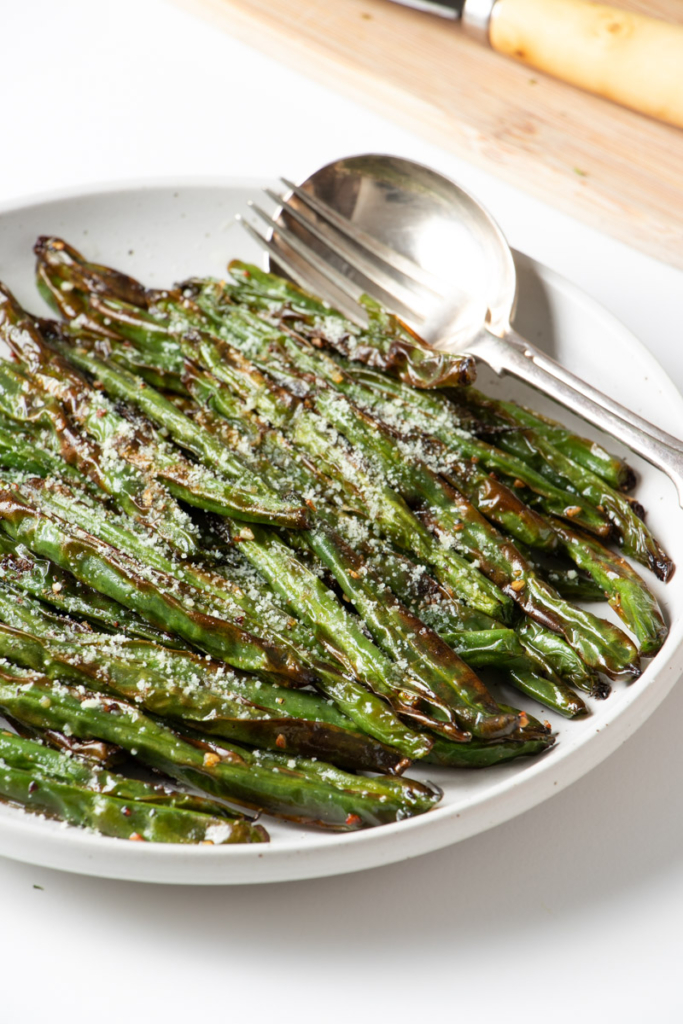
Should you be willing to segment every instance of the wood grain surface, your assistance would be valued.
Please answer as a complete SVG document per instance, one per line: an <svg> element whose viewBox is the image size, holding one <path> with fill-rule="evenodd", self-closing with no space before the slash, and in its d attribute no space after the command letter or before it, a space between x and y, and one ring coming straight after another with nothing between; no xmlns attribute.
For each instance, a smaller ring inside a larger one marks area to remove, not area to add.
<svg viewBox="0 0 683 1024"><path fill-rule="evenodd" d="M580 91L497 54L464 36L451 22L379 0L175 0L186 9L207 17L235 36L426 137L431 141L588 223L664 261L683 268L683 132ZM619 0L618 6L683 23L682 0Z"/></svg>

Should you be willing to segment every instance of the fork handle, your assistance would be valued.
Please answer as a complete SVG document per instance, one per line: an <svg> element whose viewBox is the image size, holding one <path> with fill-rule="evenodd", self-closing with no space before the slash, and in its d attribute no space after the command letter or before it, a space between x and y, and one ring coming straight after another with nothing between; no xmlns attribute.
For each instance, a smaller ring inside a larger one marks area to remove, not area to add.
<svg viewBox="0 0 683 1024"><path fill-rule="evenodd" d="M511 330L504 338L483 331L468 348L471 353L485 362L499 375L510 374L549 396L597 427L614 436L636 453L668 475L676 486L680 503L683 508L683 443L606 396L569 371Z"/></svg>

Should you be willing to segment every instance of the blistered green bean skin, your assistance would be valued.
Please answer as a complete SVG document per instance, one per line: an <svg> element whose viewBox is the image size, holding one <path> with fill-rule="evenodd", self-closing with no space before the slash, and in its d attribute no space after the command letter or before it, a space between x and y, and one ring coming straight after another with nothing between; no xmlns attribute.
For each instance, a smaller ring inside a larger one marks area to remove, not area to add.
<svg viewBox="0 0 683 1024"><path fill-rule="evenodd" d="M627 562L593 538L585 536L561 522L554 522L555 530L570 558L600 586L609 603L635 635L644 654L655 654L660 648L667 636L667 629L656 599L638 575Z"/></svg>
<svg viewBox="0 0 683 1024"><path fill-rule="evenodd" d="M144 568L124 558L110 546L86 534L76 536L70 533L64 520L45 515L20 500L10 491L0 492L0 518L3 528L16 541L23 542L35 555L48 558L86 584L143 616L158 628L176 632L187 641L228 662L238 668L271 672L303 682L310 682L310 673L275 646L248 633L232 623L193 610L186 597L174 595L172 589L162 590L147 578Z"/></svg>
<svg viewBox="0 0 683 1024"><path fill-rule="evenodd" d="M315 693L287 689L245 674L235 674L216 662L206 660L190 652L173 651L152 643L71 629L26 598L18 604L16 593L0 585L0 655L26 668L38 671L54 679L81 682L93 689L125 698L154 714L192 724L198 731L257 746L325 760L351 770L400 771L408 764L403 755L357 731L352 722Z"/></svg>
<svg viewBox="0 0 683 1024"><path fill-rule="evenodd" d="M209 800L169 791L107 772L94 770L83 762L35 742L5 733L0 735L0 799L21 805L28 811L58 818L76 826L86 827L115 838L162 843L206 844L213 845L268 842L268 835L264 827L227 813L226 809Z"/></svg>
<svg viewBox="0 0 683 1024"><path fill-rule="evenodd" d="M279 817L340 830L351 830L397 820L428 810L442 795L437 788L409 780L388 777L368 778L348 774L325 763L224 745L217 746L196 738L186 738L126 702L94 696L91 691L52 684L46 677L38 675L18 676L0 670L0 708L14 719L38 729L57 729L81 739L99 739L116 744L148 766L157 769L211 796L262 809Z"/></svg>

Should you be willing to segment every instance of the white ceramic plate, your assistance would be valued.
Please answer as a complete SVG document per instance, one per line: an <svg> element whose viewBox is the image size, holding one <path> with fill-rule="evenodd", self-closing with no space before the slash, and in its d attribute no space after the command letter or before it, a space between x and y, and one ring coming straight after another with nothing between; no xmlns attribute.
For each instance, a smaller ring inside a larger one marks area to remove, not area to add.
<svg viewBox="0 0 683 1024"><path fill-rule="evenodd" d="M354 834L333 835L267 821L272 840L268 846L193 847L138 844L105 838L0 806L0 854L49 867L119 879L188 884L237 884L308 878L353 871L398 861L451 844L494 826L534 806L579 778L620 746L653 711L679 677L683 662L683 517L670 481L637 458L629 457L640 476L637 494L648 510L650 525L681 568L666 588L648 575L671 625L671 637L638 681L628 688L617 684L609 700L593 705L593 716L575 723L553 718L559 741L546 756L478 772L414 769L411 774L432 778L444 788L444 799L434 811L415 819ZM219 183L149 184L102 188L17 204L0 210L0 277L30 309L41 309L33 283L32 246L37 234L59 233L94 260L114 265L158 286L193 274L222 273L227 260L236 255L259 263L262 256L233 220L260 191L259 184L229 181ZM683 399L653 357L616 319L555 273L521 255L515 255L521 284L516 325L520 332L619 401L680 437L683 432ZM509 379L498 381L482 371L483 390L496 391L558 414L558 410ZM577 421L582 433L601 436ZM611 439L607 443L616 451L624 450ZM517 694L509 701L524 705Z"/></svg>

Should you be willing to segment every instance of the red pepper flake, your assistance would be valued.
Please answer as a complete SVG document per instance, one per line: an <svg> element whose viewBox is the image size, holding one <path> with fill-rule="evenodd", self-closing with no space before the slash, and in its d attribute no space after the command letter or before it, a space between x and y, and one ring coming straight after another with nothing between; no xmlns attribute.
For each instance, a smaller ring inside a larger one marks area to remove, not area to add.
<svg viewBox="0 0 683 1024"><path fill-rule="evenodd" d="M517 477L514 481L513 486L516 488L523 488L525 487L525 483L523 481L518 478Z"/></svg>
<svg viewBox="0 0 683 1024"><path fill-rule="evenodd" d="M29 784L28 788L28 792L31 793L36 792L39 787L38 788L38 783L34 780L32 780Z"/></svg>
<svg viewBox="0 0 683 1024"><path fill-rule="evenodd" d="M107 415L107 410L105 409L98 409L96 413L96 414L98 418L102 418Z"/></svg>
<svg viewBox="0 0 683 1024"><path fill-rule="evenodd" d="M121 813L125 816L130 817L132 812L131 811L129 807L125 806L121 809Z"/></svg>
<svg viewBox="0 0 683 1024"><path fill-rule="evenodd" d="M360 574L357 572L353 570L349 570L348 573L351 578L356 579L360 578Z"/></svg>
<svg viewBox="0 0 683 1024"><path fill-rule="evenodd" d="M361 824L361 820L360 816L356 814L350 813L346 819L346 825L353 827L357 826Z"/></svg>
<svg viewBox="0 0 683 1024"><path fill-rule="evenodd" d="M573 518L581 514L582 509L578 506L570 506L565 509L565 516L570 517L568 518Z"/></svg>
<svg viewBox="0 0 683 1024"><path fill-rule="evenodd" d="M282 749L286 748L286 738L282 733L277 735L275 743L278 748Z"/></svg>
<svg viewBox="0 0 683 1024"><path fill-rule="evenodd" d="M138 833L134 832L129 836L129 840L134 841L144 842L145 841L143 837Z"/></svg>
<svg viewBox="0 0 683 1024"><path fill-rule="evenodd" d="M312 511L316 512L317 510L316 506L315 505L312 500L308 499L305 499L305 504L309 507L310 507Z"/></svg>

